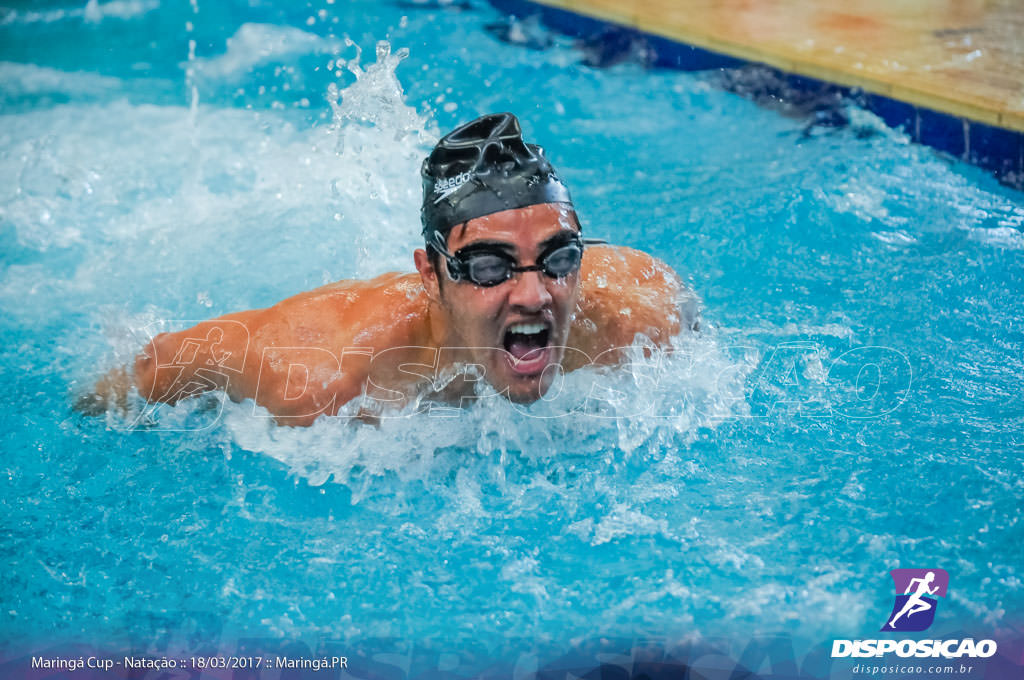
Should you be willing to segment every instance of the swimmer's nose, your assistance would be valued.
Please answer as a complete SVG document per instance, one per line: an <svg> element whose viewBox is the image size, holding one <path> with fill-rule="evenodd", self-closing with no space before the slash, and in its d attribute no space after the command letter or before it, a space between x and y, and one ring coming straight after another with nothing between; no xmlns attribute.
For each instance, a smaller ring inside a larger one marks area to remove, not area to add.
<svg viewBox="0 0 1024 680"><path fill-rule="evenodd" d="M509 304L525 311L539 311L551 303L552 297L547 287L544 274L537 271L519 272L511 281L512 289L509 296Z"/></svg>

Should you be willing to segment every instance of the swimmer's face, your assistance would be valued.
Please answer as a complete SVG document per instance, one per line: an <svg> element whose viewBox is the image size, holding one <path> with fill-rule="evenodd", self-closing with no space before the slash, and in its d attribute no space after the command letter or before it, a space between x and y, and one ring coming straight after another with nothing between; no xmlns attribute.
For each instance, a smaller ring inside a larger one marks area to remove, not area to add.
<svg viewBox="0 0 1024 680"><path fill-rule="evenodd" d="M547 389L557 373L554 367L561 364L580 287L578 270L560 278L553 278L540 271L518 272L504 282L488 287L463 280L453 282L448 276L445 258L439 258L437 271L428 264L425 251L416 252L417 266L429 295L438 302L445 314L448 346L469 348L465 361L483 366L489 384L513 401L526 402L538 399ZM448 235L448 251L456 254L482 248L503 252L514 258L518 266L530 266L551 249L572 240L579 232L575 216L570 207L560 204L542 204L498 213L471 220L464 227L456 226Z"/></svg>

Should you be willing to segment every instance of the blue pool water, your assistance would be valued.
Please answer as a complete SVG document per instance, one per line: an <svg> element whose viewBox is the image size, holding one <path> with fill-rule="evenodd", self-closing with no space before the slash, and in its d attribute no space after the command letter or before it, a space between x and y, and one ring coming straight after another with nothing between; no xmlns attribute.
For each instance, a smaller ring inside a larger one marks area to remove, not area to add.
<svg viewBox="0 0 1024 680"><path fill-rule="evenodd" d="M629 59L606 70L582 65L580 47L557 35L545 51L506 44L484 28L502 17L488 6L434 8L383 2L229 3L116 0L84 6L52 3L0 10L0 435L3 445L0 550L0 641L8 652L35 641L114 642L133 638L260 635L299 639L530 640L561 643L592 635L685 638L784 631L809 640L874 635L892 606L888 569L937 565L951 573L939 627L1003 631L1021 623L1024 472L1024 198L978 170L935 154L852 106L842 128L813 127L722 89L716 73L649 70ZM309 429L276 428L249 405L207 397L148 414L149 424L80 416L69 405L100 373L135 353L150 331L272 302L333 280L409 269L418 242L419 162L439 133L484 112L514 110L569 182L588 233L653 253L685 275L703 300L705 331L680 340L679 351L606 373L571 374L566 393L529 409L494 402L458 413L386 419L378 429L325 418ZM588 408L579 397L596 382L620 397Z"/></svg>

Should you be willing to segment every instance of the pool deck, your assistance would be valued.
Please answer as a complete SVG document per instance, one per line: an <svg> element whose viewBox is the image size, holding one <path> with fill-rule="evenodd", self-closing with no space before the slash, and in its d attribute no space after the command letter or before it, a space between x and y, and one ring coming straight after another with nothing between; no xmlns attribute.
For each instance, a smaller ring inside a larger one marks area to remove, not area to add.
<svg viewBox="0 0 1024 680"><path fill-rule="evenodd" d="M767 64L781 70L871 92L921 107L1016 132L1024 132L1024 0L532 0L544 5L619 24L739 59Z"/></svg>

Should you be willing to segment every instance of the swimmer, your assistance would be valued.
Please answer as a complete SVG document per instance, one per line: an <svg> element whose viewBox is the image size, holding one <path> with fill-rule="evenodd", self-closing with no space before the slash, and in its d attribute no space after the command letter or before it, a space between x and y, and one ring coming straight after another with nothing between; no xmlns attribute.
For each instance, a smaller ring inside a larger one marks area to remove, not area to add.
<svg viewBox="0 0 1024 680"><path fill-rule="evenodd" d="M400 407L423 394L452 404L473 393L480 378L513 402L532 402L544 395L558 371L544 370L553 364L568 372L593 363L614 364L639 335L664 348L682 331L697 329L697 299L670 267L648 254L584 237L567 188L539 146L524 142L517 117L504 113L482 116L443 137L422 164L423 196L421 215L425 247L414 251L415 274L388 273L368 281L344 280L288 298L270 307L229 314L182 331L156 335L131 365L108 373L76 406L86 413L99 413L113 405L125 410L132 387L148 401L172 403L209 390L223 389L233 401L251 399L268 410L281 425L309 425L322 415L335 415L344 404L372 394L376 402ZM456 374L469 365L477 372L436 387L438 375Z"/></svg>
<svg viewBox="0 0 1024 680"><path fill-rule="evenodd" d="M896 621L901 617L905 615L909 617L916 613L926 611L933 606L920 598L925 595L933 595L939 590L938 585L933 589L928 586L935 580L935 573L929 570L923 578L919 578L911 579L905 592L904 595L910 595L904 605L888 624L889 629L893 629ZM911 595L916 583L918 589Z"/></svg>

